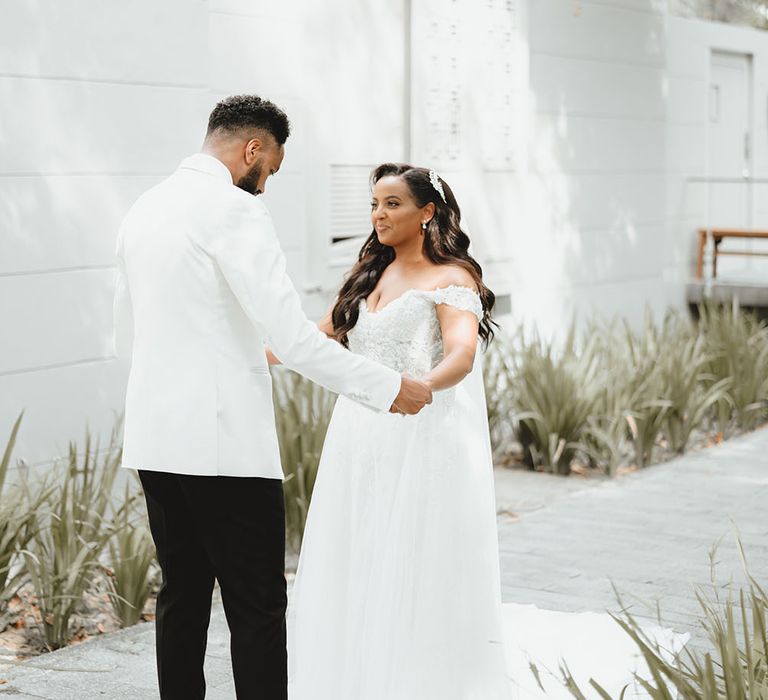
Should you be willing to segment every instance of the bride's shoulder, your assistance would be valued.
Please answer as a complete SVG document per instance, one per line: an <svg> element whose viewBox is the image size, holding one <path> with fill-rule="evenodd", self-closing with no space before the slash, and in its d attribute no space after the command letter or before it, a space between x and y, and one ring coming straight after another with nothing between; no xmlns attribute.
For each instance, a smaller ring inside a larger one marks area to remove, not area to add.
<svg viewBox="0 0 768 700"><path fill-rule="evenodd" d="M466 288L473 292L477 293L477 286L475 281L469 271L464 268L457 265L440 265L437 269L434 287L436 289L452 287L461 287Z"/></svg>
<svg viewBox="0 0 768 700"><path fill-rule="evenodd" d="M458 266L447 265L441 266L439 279L435 280L434 289L428 294L435 305L443 304L467 311L472 311L477 317L480 322L483 317L483 309L481 299L478 293L475 280L468 271Z"/></svg>

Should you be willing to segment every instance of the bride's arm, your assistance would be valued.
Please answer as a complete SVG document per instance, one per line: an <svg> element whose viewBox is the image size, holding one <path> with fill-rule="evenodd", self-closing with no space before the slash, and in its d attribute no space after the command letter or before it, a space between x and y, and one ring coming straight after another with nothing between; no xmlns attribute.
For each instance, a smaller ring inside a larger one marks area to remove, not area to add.
<svg viewBox="0 0 768 700"><path fill-rule="evenodd" d="M447 304L439 304L435 307L442 334L444 354L443 360L422 378L433 391L443 390L456 385L470 373L473 366L477 345L479 323L477 317L473 312L462 310Z"/></svg>
<svg viewBox="0 0 768 700"><path fill-rule="evenodd" d="M331 337L333 336L333 325L331 315L332 307L321 320L316 323L318 327L326 336ZM267 360L269 365L277 365L282 364L279 358L267 347L266 350Z"/></svg>

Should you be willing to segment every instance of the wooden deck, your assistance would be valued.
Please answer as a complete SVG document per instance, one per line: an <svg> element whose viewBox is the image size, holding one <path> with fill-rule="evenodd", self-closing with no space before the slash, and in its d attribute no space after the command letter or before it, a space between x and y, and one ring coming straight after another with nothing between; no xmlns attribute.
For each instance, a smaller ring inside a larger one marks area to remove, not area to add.
<svg viewBox="0 0 768 700"><path fill-rule="evenodd" d="M691 281L686 287L686 302L694 312L697 305L707 301L719 304L730 305L737 302L741 308L755 311L762 318L768 319L768 280L763 284L752 282L745 282L716 280L711 283L708 291L705 281Z"/></svg>

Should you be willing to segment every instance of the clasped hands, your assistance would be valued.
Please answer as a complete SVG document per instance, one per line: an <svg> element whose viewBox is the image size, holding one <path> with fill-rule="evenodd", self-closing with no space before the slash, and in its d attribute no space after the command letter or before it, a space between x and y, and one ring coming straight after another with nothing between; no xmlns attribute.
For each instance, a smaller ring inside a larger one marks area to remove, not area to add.
<svg viewBox="0 0 768 700"><path fill-rule="evenodd" d="M404 374L402 377L400 390L389 410L390 413L398 413L404 415L414 415L420 412L425 405L432 403L432 388L426 383L408 376Z"/></svg>

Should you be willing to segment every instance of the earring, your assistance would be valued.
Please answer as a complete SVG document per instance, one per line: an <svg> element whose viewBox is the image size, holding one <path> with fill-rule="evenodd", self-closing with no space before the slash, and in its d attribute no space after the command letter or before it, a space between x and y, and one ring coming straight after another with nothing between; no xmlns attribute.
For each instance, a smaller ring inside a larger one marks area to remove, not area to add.
<svg viewBox="0 0 768 700"><path fill-rule="evenodd" d="M427 229L427 222L425 221L424 220L421 224L422 231Z"/></svg>

